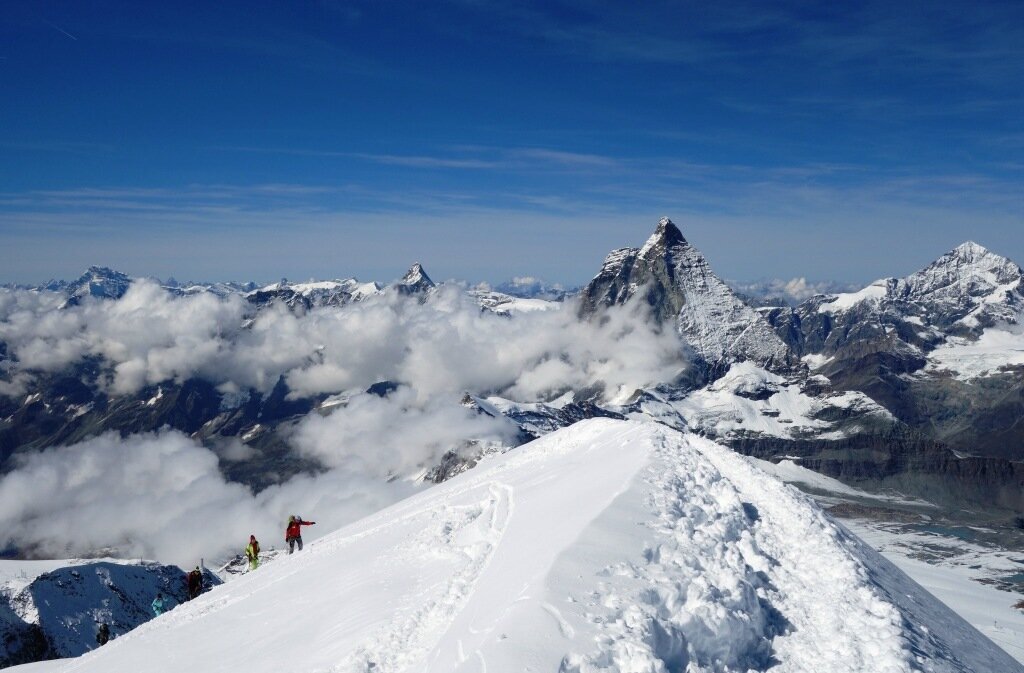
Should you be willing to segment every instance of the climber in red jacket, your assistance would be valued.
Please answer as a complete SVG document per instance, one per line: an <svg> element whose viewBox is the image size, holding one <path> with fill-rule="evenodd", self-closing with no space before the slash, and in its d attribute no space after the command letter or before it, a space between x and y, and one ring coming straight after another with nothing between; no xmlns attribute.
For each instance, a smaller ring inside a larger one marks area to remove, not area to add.
<svg viewBox="0 0 1024 673"><path fill-rule="evenodd" d="M294 550L296 543L301 552L303 545L301 535L301 526L310 525L314 525L315 521L305 521L296 515L291 515L286 530L286 535L285 540L288 545L290 555Z"/></svg>

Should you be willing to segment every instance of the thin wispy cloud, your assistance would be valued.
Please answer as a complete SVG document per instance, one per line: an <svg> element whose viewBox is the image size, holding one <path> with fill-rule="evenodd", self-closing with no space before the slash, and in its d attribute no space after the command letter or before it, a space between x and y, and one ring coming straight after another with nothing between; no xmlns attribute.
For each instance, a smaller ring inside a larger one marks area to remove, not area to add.
<svg viewBox="0 0 1024 673"><path fill-rule="evenodd" d="M77 37L54 23L44 19L44 23L73 41L78 41L78 37Z"/></svg>
<svg viewBox="0 0 1024 673"><path fill-rule="evenodd" d="M589 167L593 168L614 167L618 161L611 157L542 147L508 148L476 146L451 147L448 153L429 155L406 155L398 154L299 149L295 148L273 148L219 146L212 149L221 151L344 159L355 159L385 165L429 169L456 169L520 171L548 167Z"/></svg>

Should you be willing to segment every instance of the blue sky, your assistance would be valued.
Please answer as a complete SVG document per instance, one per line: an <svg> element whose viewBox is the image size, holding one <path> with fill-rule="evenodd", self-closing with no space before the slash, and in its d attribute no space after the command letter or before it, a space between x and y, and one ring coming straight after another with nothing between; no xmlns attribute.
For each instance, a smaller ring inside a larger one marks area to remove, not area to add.
<svg viewBox="0 0 1024 673"><path fill-rule="evenodd" d="M742 280L770 277L863 282L911 271L968 238L1024 263L1024 3L825 3L539 2L311 2L289 2L7 2L0 16L0 282L76 277L89 264L106 264L135 275L217 280L355 276L386 282L419 260L434 278L498 281L524 274L573 285L589 280L610 248L641 244L663 214L672 217L722 276Z"/></svg>

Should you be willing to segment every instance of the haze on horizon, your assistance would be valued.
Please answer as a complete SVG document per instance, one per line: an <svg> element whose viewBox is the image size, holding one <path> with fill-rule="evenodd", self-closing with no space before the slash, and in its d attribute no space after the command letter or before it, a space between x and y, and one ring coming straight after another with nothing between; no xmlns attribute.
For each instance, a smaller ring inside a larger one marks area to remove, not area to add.
<svg viewBox="0 0 1024 673"><path fill-rule="evenodd" d="M426 4L327 1L306 3L9 3L0 25L0 283L75 277L94 263L136 275L214 280L354 276L387 282L419 259L434 277L495 282L526 275L575 286L592 277L609 249L642 244L662 214L670 216L723 277L867 281L911 272L969 238L1020 263L1024 252L1024 6L1014 2L844 4L731 2L699 7L673 3L549 2L501 3L458 0Z"/></svg>

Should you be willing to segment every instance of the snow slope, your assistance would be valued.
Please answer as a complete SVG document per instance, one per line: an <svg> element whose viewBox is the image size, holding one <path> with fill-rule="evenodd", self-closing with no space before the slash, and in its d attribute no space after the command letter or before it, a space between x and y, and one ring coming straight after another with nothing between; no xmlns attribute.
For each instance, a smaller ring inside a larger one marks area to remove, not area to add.
<svg viewBox="0 0 1024 673"><path fill-rule="evenodd" d="M831 522L808 498L710 441L654 424L594 419L566 428L504 455L486 459L475 469L316 541L303 552L236 579L79 659L35 664L18 671L215 672L482 672L639 673L761 671L789 672L1024 671L1016 662L853 536Z"/></svg>
<svg viewBox="0 0 1024 673"><path fill-rule="evenodd" d="M1020 662L1024 664L1024 612L1012 606L1021 599L1019 594L998 589L993 580L1019 573L1024 562L1018 554L959 540L951 545L939 535L929 532L912 532L899 525L852 519L842 523L942 601L956 607L959 614ZM927 560L920 558L927 554L941 557Z"/></svg>

